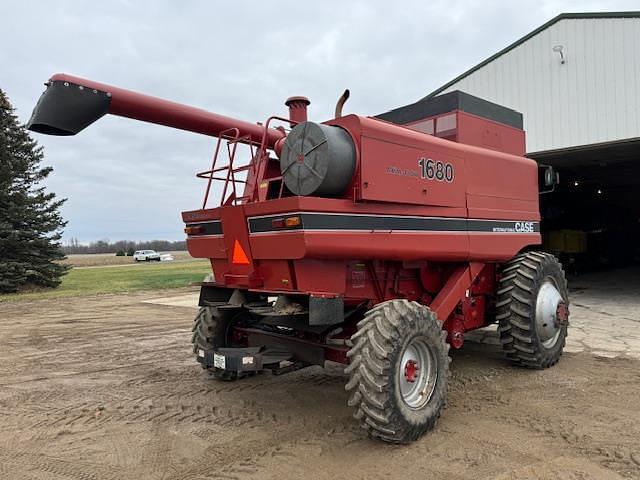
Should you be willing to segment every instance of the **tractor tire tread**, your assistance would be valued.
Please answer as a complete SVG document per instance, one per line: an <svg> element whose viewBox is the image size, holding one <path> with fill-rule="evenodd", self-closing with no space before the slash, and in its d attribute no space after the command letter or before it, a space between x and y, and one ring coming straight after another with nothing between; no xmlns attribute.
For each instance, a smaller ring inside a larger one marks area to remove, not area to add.
<svg viewBox="0 0 640 480"><path fill-rule="evenodd" d="M351 364L345 368L345 373L350 377L345 387L350 393L348 404L355 408L354 417L367 432L369 436L391 443L401 444L411 442L434 427L446 402L446 379L449 375L449 346L446 342L446 333L442 329L442 324L431 310L417 303L404 300L392 300L378 304L370 309L358 324L358 331L352 336L353 346L347 355ZM430 409L429 416L424 422L412 423L403 416L399 409L393 388L395 380L395 368L394 359L402 339L416 332L428 337L436 344L442 358L438 358L444 378L439 378L433 396L428 405L435 401L439 403Z"/></svg>
<svg viewBox="0 0 640 480"><path fill-rule="evenodd" d="M536 251L530 251L515 257L504 266L497 291L496 306L496 320L498 320L498 331L502 348L508 360L517 365L535 369L544 369L556 364L562 354L566 337L566 326L562 331L558 343L549 349L545 348L537 336L534 317L537 292L544 272L554 277L567 304L566 278L559 262L552 254Z"/></svg>

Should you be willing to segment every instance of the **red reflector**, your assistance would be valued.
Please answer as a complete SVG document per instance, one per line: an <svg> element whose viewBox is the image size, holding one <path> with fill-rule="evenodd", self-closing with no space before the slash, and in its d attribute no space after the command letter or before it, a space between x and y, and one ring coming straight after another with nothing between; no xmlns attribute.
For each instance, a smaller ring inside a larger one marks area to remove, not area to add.
<svg viewBox="0 0 640 480"><path fill-rule="evenodd" d="M278 219L273 219L272 222L272 228L276 229L277 228L284 228L285 226L284 219L280 218Z"/></svg>
<svg viewBox="0 0 640 480"><path fill-rule="evenodd" d="M244 250L238 240L235 240L233 249L232 260L232 264L245 265L249 265L250 263L248 258Z"/></svg>

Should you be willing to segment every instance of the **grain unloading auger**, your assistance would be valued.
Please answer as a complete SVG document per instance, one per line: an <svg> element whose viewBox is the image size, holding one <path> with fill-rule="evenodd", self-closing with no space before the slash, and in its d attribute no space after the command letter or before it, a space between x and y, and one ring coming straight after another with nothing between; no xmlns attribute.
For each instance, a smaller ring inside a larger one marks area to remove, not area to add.
<svg viewBox="0 0 640 480"><path fill-rule="evenodd" d="M404 107L375 118L341 114L342 98L334 119L321 123L307 121L307 98L289 98L289 118L271 117L261 126L64 74L53 76L28 125L34 132L72 136L107 113L218 137L212 168L197 175L208 180L203 207L182 213L190 255L210 259L216 280L201 284L200 310L193 327L193 348L197 361L217 377L229 381L263 370L281 373L330 361L347 365L349 400L358 421L373 436L389 442L410 442L434 426L444 404L449 373L449 349L462 347L465 332L497 322L501 343L508 360L525 367L544 368L556 364L564 347L569 315L566 280L556 258L540 250L538 166L525 156L521 114L458 91ZM221 202L216 208L207 207L212 182L221 182ZM249 151L243 163L236 158L239 144ZM546 181L553 184L553 175L547 171Z"/></svg>

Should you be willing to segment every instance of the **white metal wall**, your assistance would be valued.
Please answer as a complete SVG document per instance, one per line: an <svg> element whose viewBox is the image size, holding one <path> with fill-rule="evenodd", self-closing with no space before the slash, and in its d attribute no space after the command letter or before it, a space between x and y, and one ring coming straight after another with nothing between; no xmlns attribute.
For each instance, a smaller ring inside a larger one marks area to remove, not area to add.
<svg viewBox="0 0 640 480"><path fill-rule="evenodd" d="M460 90L522 112L527 133L527 149L529 153L640 137L640 18L563 19L450 87L442 93ZM562 45L566 63L561 65L559 54L553 51L555 45Z"/></svg>

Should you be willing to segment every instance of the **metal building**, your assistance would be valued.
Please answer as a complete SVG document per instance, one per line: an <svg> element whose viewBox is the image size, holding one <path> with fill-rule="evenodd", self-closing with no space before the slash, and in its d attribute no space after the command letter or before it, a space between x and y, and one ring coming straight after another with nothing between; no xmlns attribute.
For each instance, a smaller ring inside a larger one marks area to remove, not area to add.
<svg viewBox="0 0 640 480"><path fill-rule="evenodd" d="M640 141L640 12L596 13L561 14L435 91L428 98L457 89L521 112L524 116L524 127L527 132L527 151L534 156L543 152L580 148L589 145L614 142Z"/></svg>
<svg viewBox="0 0 640 480"><path fill-rule="evenodd" d="M640 12L610 12L606 13L567 13L559 15L433 92L413 106L450 92L461 91L523 113L527 155L541 163L553 165L561 174L561 183L555 192L541 197L545 243L548 248L576 263L594 266L623 265L640 258L640 103Z"/></svg>

